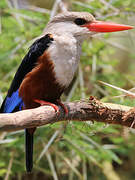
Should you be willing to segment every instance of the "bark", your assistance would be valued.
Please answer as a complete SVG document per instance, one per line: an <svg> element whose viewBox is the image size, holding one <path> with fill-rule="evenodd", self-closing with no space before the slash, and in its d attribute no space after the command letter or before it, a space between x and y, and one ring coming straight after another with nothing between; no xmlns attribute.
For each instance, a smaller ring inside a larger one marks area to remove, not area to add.
<svg viewBox="0 0 135 180"><path fill-rule="evenodd" d="M26 128L36 127L61 121L65 121L69 120L76 121L95 121L107 123L112 124L118 124L124 126L135 128L134 119L134 113L130 113L130 117L128 113L125 119L125 114L127 114L127 112L133 108L126 106L108 103L102 103L95 98L91 96L88 102L84 101L74 102L64 103L65 106L67 106L69 111L68 115L66 115L61 107L59 107L60 111L57 115L52 107L48 106L42 106L38 108L20 111L15 113L5 114L0 114L0 131L14 131Z"/></svg>

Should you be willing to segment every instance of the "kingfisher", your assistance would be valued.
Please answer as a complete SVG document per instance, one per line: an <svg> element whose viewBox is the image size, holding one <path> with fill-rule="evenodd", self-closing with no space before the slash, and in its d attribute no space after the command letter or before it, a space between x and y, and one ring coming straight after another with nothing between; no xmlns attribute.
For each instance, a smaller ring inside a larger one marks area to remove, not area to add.
<svg viewBox="0 0 135 180"><path fill-rule="evenodd" d="M28 52L22 61L16 73L9 89L6 97L1 107L0 112L3 113L10 113L20 111L24 109L29 109L38 107L42 105L51 105L58 114L59 110L58 105L61 105L64 109L65 113L68 113L68 109L64 106L60 100L61 95L71 82L77 69L79 63L81 52L81 46L84 39L87 39L97 33L101 33L119 31L131 29L134 28L131 26L123 25L109 22L97 21L90 13L86 12L66 12L57 15L48 23L43 34L31 45ZM27 172L31 172L33 165L33 135L35 131L36 127L34 128L29 128L25 129L25 136L26 168Z"/></svg>

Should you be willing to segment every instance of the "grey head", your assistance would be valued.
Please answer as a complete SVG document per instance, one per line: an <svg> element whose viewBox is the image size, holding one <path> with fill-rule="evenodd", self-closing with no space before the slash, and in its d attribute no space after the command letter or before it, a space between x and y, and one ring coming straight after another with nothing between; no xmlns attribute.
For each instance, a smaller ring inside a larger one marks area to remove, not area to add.
<svg viewBox="0 0 135 180"><path fill-rule="evenodd" d="M95 19L90 13L86 12L65 12L67 13L62 13L55 16L48 24L44 32L45 33L50 33L58 35L63 35L61 34L73 36L78 39L85 39L85 38L94 34L96 33L89 31L87 27L84 27L85 24L95 21Z"/></svg>

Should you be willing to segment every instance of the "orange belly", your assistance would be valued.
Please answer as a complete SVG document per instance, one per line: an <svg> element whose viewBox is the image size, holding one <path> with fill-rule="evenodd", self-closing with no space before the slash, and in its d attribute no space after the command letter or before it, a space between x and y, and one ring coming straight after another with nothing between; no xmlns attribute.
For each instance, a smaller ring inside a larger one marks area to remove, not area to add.
<svg viewBox="0 0 135 180"><path fill-rule="evenodd" d="M60 98L61 95L65 88L60 85L55 78L54 65L52 61L51 59L50 61L49 55L46 53L44 53L38 60L36 67L30 72L25 76L24 80L23 80L19 89L19 96L22 97L26 109L38 107L40 105L33 101L36 99L48 101L54 103L55 103L56 100Z"/></svg>

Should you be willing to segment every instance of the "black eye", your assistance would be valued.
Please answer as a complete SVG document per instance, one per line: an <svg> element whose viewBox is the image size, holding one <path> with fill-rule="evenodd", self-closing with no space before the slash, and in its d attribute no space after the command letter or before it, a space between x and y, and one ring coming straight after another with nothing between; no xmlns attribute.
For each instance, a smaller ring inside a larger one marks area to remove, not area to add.
<svg viewBox="0 0 135 180"><path fill-rule="evenodd" d="M79 25L83 25L88 22L84 19L80 18L76 18L74 22L75 22L75 24Z"/></svg>

